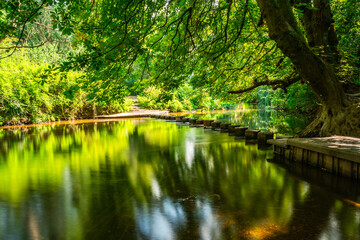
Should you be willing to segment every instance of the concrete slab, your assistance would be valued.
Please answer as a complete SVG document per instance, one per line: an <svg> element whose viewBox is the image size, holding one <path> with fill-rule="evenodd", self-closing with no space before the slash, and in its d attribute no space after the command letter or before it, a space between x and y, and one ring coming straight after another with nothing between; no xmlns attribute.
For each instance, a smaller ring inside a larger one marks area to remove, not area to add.
<svg viewBox="0 0 360 240"><path fill-rule="evenodd" d="M273 140L268 140L268 143L271 144L282 147L292 146L305 149L335 157L347 160L354 162L360 163L360 138L349 137L343 136L331 136L333 137L313 138L296 138Z"/></svg>

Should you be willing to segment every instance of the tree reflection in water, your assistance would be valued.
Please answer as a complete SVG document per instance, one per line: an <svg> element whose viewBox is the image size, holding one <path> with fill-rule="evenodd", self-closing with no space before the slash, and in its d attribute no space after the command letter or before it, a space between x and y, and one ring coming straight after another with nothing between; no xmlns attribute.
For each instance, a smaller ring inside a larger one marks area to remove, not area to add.
<svg viewBox="0 0 360 240"><path fill-rule="evenodd" d="M319 187L310 180L302 179L291 171L265 160L273 155L271 151L259 151L256 145L245 145L244 141L214 131L187 127L175 123L151 119L123 120L117 122L91 123L39 127L35 128L0 131L0 224L0 239L182 239L303 239L321 239L328 236L338 239L359 239L359 210L348 205L342 199L350 197L345 193L336 191L336 187L327 189ZM351 192L355 184L341 184L341 188ZM332 177L326 182L335 182ZM350 198L356 201L357 194Z"/></svg>

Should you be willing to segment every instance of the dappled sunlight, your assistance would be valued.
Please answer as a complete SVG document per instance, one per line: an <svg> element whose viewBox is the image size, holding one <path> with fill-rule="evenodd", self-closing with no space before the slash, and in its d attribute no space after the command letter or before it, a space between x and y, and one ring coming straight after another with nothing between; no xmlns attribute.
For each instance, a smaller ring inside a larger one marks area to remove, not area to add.
<svg viewBox="0 0 360 240"><path fill-rule="evenodd" d="M195 142L191 139L187 139L185 143L185 161L188 167L191 168L194 160L195 152Z"/></svg>
<svg viewBox="0 0 360 240"><path fill-rule="evenodd" d="M262 224L258 224L261 226L257 226L249 229L244 232L240 232L240 236L247 239L269 239L273 238L276 239L277 234L283 234L287 233L288 230L283 226L273 223L266 222Z"/></svg>
<svg viewBox="0 0 360 240"><path fill-rule="evenodd" d="M334 137L320 138L314 138L315 141L315 139L320 143L326 145L330 148L335 148L341 150L346 150L347 152L351 151L350 152L358 153L360 156L360 139L358 138L349 137L339 136L332 136ZM312 141L310 138L309 141Z"/></svg>

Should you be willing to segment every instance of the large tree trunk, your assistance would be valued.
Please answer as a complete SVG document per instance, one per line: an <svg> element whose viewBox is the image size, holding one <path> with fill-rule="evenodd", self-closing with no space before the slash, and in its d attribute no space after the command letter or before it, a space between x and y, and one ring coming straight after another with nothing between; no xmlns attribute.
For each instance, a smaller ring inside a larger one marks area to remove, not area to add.
<svg viewBox="0 0 360 240"><path fill-rule="evenodd" d="M277 42L278 46L283 52L290 59L305 82L312 90L317 97L321 105L317 119L303 132L303 136L314 136L318 135L325 136L337 134L338 135L343 135L360 136L360 112L359 107L347 98L341 84L338 79L333 66L320 57L309 46L295 19L289 0L257 0L269 30L270 37ZM320 13L316 13L316 17L312 28L312 40L314 45L323 44L325 43L332 48L337 44L333 35L335 32L330 28L332 23L327 20L323 20ZM328 18L330 8L323 10L323 18ZM316 0L313 2L320 2L326 7L330 6L323 2L327 0ZM324 21L328 26L328 32L324 30ZM320 43L321 35L323 36L323 41Z"/></svg>
<svg viewBox="0 0 360 240"><path fill-rule="evenodd" d="M312 49L316 51L316 54L326 61L338 65L340 60L338 48L338 41L337 36L335 30L333 17L330 6L329 0L295 0L294 5L297 9L301 10L303 14L300 18L301 22L304 27L306 33L306 37L308 44ZM313 8L309 8L312 4L313 1Z"/></svg>

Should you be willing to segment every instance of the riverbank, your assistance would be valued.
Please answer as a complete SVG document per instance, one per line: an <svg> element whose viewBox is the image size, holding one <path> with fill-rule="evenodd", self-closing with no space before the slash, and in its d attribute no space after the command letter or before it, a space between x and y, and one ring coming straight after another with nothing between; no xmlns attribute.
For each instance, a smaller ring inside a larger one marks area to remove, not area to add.
<svg viewBox="0 0 360 240"><path fill-rule="evenodd" d="M291 139L283 139L267 140L270 144L274 145L274 155L275 159L283 163L288 164L292 162L296 162L312 166L314 167L333 174L347 177L358 180L360 179L360 138L341 136L333 136L331 137L313 138Z"/></svg>
<svg viewBox="0 0 360 240"><path fill-rule="evenodd" d="M104 118L108 119L111 118L127 118L144 117L149 114L166 114L167 111L155 111L144 109L140 109L137 105L137 101L136 97L126 97L124 104L114 103L110 103L109 106L104 107L100 107L93 103L87 102L85 105L84 103L78 104L82 106L80 107L78 106L74 108L70 106L63 107L62 114L60 114L56 111L43 113L47 117L33 119L29 116L19 116L15 117L11 116L5 117L0 118L0 129L15 127L21 127L43 125L62 124L66 124L70 123L79 122L93 121L93 119ZM116 112L120 112L122 113L111 114L105 115L104 112L111 113ZM1 119L9 119L2 122L1 123ZM100 113L102 115L96 115Z"/></svg>

